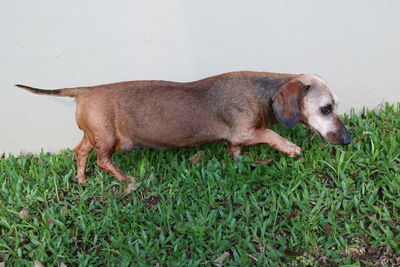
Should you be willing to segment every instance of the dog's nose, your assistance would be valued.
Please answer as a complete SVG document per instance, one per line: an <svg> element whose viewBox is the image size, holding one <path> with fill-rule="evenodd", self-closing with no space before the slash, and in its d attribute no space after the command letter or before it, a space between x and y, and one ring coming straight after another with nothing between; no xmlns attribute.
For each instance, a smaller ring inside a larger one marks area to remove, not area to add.
<svg viewBox="0 0 400 267"><path fill-rule="evenodd" d="M351 142L351 138L349 133L346 127L345 128L344 124L341 130L342 144L343 145L349 145Z"/></svg>

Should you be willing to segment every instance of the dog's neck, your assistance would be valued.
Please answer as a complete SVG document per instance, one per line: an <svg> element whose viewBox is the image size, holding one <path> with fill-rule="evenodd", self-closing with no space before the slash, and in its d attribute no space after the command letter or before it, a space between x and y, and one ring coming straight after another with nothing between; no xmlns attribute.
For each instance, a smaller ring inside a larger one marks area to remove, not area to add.
<svg viewBox="0 0 400 267"><path fill-rule="evenodd" d="M261 101L265 102L266 104L270 104L273 96L282 86L288 82L293 78L297 76L296 74L282 74L265 72L261 72L254 76L253 81L254 84Z"/></svg>

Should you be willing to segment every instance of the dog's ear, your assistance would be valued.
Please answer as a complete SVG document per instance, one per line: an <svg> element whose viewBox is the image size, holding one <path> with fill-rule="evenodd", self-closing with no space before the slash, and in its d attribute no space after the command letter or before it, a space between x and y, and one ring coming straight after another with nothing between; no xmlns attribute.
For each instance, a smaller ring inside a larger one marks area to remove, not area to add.
<svg viewBox="0 0 400 267"><path fill-rule="evenodd" d="M297 80L292 80L287 83L280 88L278 90L275 94L272 99L273 101L272 106L274 114L278 121L287 126L291 127L299 123L300 119L300 97L302 93L310 87Z"/></svg>

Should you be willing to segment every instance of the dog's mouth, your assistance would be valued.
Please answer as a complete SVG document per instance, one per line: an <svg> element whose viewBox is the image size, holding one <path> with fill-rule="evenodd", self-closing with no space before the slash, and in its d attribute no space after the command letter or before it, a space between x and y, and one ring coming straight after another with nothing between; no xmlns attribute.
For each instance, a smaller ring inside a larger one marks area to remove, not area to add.
<svg viewBox="0 0 400 267"><path fill-rule="evenodd" d="M314 129L310 129L311 131L320 136L321 139L328 143L332 145L349 145L351 142L351 138L349 133L345 126L344 125L336 132L328 132L327 136L326 137L321 134L318 130Z"/></svg>
<svg viewBox="0 0 400 267"><path fill-rule="evenodd" d="M316 134L325 142L332 145L336 145L334 144L325 138L319 131L315 130L313 130L315 134Z"/></svg>
<svg viewBox="0 0 400 267"><path fill-rule="evenodd" d="M321 134L321 132L304 121L302 121L307 127L309 130L318 135L326 142L332 145L349 145L351 142L351 138L349 133L346 127L343 123L339 118L336 118L335 125L335 131L331 131L329 132L325 135Z"/></svg>
<svg viewBox="0 0 400 267"><path fill-rule="evenodd" d="M344 126L340 128L338 132L329 132L326 139L328 142L334 145L349 145L351 142L351 138L347 129Z"/></svg>
<svg viewBox="0 0 400 267"><path fill-rule="evenodd" d="M317 131L318 134L323 140L332 145L349 145L351 142L351 138L346 128L344 127L345 128L341 129L337 132L328 132L327 136L326 137L322 136L323 135L318 132Z"/></svg>

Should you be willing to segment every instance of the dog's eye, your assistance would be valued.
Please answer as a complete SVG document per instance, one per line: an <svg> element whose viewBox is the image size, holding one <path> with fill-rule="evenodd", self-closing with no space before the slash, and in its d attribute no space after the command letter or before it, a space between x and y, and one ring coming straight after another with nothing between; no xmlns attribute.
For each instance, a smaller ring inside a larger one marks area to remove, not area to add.
<svg viewBox="0 0 400 267"><path fill-rule="evenodd" d="M329 104L325 106L320 108L322 114L327 115L329 115L332 111L332 106L333 105Z"/></svg>

